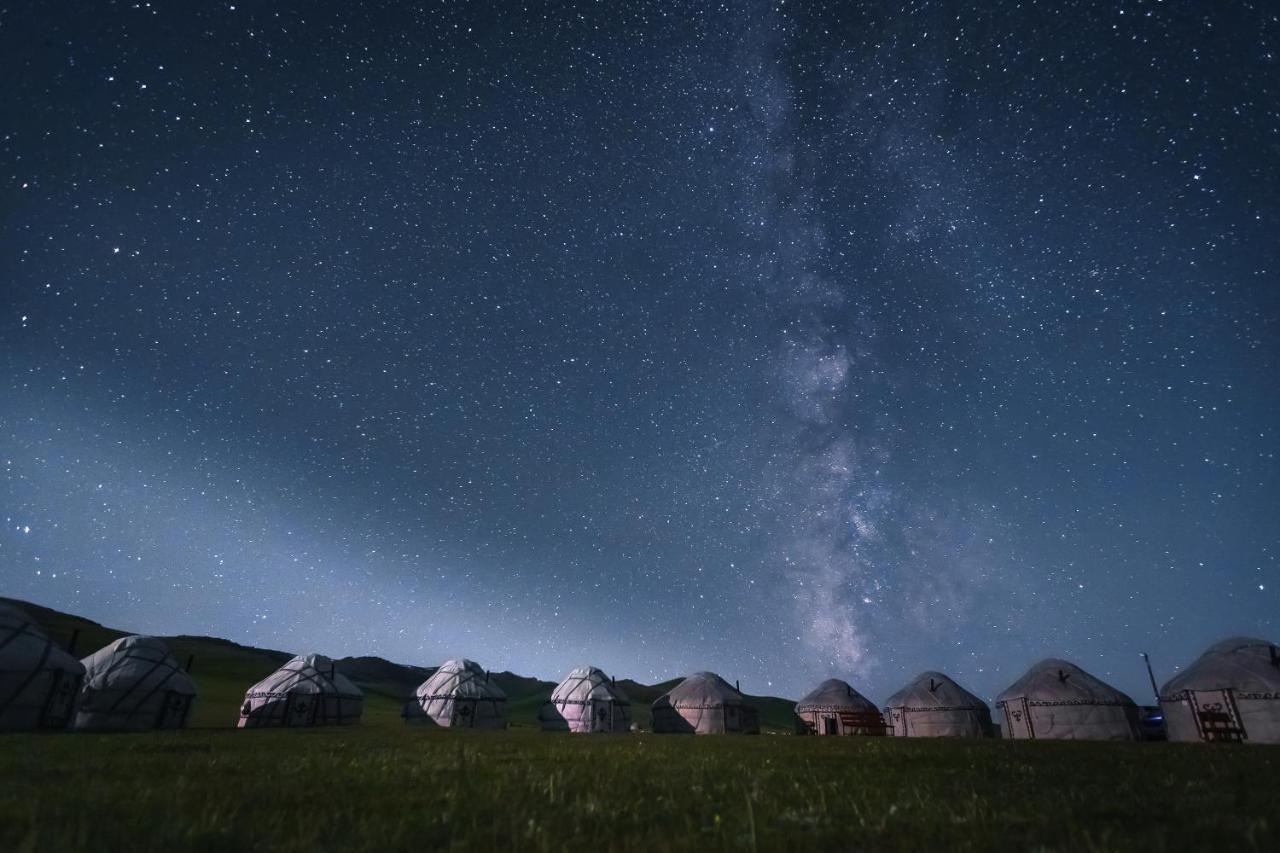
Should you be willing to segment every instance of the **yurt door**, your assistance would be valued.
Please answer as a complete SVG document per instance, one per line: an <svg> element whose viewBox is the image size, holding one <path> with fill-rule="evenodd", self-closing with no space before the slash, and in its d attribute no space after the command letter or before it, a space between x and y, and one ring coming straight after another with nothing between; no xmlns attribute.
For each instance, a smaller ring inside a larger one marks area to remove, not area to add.
<svg viewBox="0 0 1280 853"><path fill-rule="evenodd" d="M156 729L168 729L181 728L185 725L185 721L190 708L191 698L173 691L167 691L156 721Z"/></svg>
<svg viewBox="0 0 1280 853"><path fill-rule="evenodd" d="M79 679L61 670L53 670L53 677L40 722L41 727L58 729L63 728L69 723L79 686Z"/></svg>
<svg viewBox="0 0 1280 853"><path fill-rule="evenodd" d="M1234 698L1232 690L1228 688L1219 690L1187 691L1187 698L1193 712L1201 739L1207 741L1223 741L1240 742L1247 738Z"/></svg>
<svg viewBox="0 0 1280 853"><path fill-rule="evenodd" d="M1028 705L1025 697L1015 700L1002 702L1006 726L1006 737L1014 739L1026 739L1035 738Z"/></svg>
<svg viewBox="0 0 1280 853"><path fill-rule="evenodd" d="M313 724L315 713L315 701L319 698L312 695L300 693L289 693L286 704L284 726L308 726Z"/></svg>
<svg viewBox="0 0 1280 853"><path fill-rule="evenodd" d="M906 723L906 713L904 708L895 708L890 711L889 720L889 735L906 737L908 734Z"/></svg>

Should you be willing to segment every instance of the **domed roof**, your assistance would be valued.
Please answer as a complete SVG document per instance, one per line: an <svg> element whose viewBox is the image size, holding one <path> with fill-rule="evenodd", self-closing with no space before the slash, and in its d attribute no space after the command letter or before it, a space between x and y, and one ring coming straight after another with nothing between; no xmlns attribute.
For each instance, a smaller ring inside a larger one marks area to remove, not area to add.
<svg viewBox="0 0 1280 853"><path fill-rule="evenodd" d="M120 638L81 661L86 670L85 690L103 690L115 685L134 683L145 683L149 689L163 688L168 691L194 696L197 692L195 683L170 653L166 642L155 637L135 635Z"/></svg>
<svg viewBox="0 0 1280 853"><path fill-rule="evenodd" d="M363 692L343 674L338 672L332 659L320 654L297 655L266 678L251 687L246 693L246 698L253 698L290 693L319 694L330 694L355 697L363 697Z"/></svg>
<svg viewBox="0 0 1280 853"><path fill-rule="evenodd" d="M684 679L681 683L656 700L654 706L665 703L677 708L709 708L746 704L742 695L717 674L710 672L697 672Z"/></svg>
<svg viewBox="0 0 1280 853"><path fill-rule="evenodd" d="M505 693L489 676L486 670L477 663L468 659L453 659L445 662L425 681L414 691L418 699L449 698L476 698L506 700Z"/></svg>
<svg viewBox="0 0 1280 853"><path fill-rule="evenodd" d="M1170 697L1184 690L1209 690L1230 688L1240 694L1280 692L1280 647L1265 640L1242 637L1234 637L1215 643L1182 672L1170 679L1161 689L1161 695Z"/></svg>
<svg viewBox="0 0 1280 853"><path fill-rule="evenodd" d="M932 671L922 673L885 701L885 708L912 708L942 710L989 710L985 702L965 689L944 673Z"/></svg>
<svg viewBox="0 0 1280 853"><path fill-rule="evenodd" d="M1134 705L1133 700L1127 695L1069 661L1049 657L1034 665L1020 678L997 697L997 703L1024 698L1031 704Z"/></svg>
<svg viewBox="0 0 1280 853"><path fill-rule="evenodd" d="M599 668L592 666L582 666L574 669L558 684L551 696L551 702L584 702L592 700L607 700L620 704L630 705L630 701L624 692Z"/></svg>
<svg viewBox="0 0 1280 853"><path fill-rule="evenodd" d="M820 710L848 709L862 711L878 711L875 705L845 681L833 678L822 682L819 686L803 697L796 706L797 713L802 713Z"/></svg>

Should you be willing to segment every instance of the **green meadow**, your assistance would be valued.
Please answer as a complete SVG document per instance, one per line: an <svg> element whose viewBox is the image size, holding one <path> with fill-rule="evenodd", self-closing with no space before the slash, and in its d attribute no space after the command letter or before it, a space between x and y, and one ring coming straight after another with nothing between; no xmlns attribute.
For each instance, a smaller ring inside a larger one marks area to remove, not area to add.
<svg viewBox="0 0 1280 853"><path fill-rule="evenodd" d="M1280 749L1251 746L934 741L851 738L543 734L529 729L489 732L412 729L376 716L360 727L306 730L201 730L139 734L0 735L0 849L13 851L116 850L295 851L429 849L504 850L623 850L934 849L1083 850L1280 849Z"/></svg>

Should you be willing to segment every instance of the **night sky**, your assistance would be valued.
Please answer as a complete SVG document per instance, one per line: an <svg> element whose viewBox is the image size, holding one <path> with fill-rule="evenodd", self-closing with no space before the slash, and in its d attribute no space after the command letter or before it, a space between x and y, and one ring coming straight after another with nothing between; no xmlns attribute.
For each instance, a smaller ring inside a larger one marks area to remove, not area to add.
<svg viewBox="0 0 1280 853"><path fill-rule="evenodd" d="M581 662L648 682L709 668L753 691L796 696L830 675L847 678L877 701L922 669L941 669L989 699L1041 656L1064 656L1150 702L1140 651L1150 651L1160 678L1227 634L1280 635L1280 12L1274 3L826 3L52 3L0 3L0 592L138 631L210 634L296 652L370 653L425 666L462 654L487 666L555 679Z"/></svg>

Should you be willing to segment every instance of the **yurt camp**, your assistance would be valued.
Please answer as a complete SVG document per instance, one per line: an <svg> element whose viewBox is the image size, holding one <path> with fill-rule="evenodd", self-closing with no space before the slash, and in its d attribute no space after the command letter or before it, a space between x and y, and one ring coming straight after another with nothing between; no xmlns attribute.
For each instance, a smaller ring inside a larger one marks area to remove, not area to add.
<svg viewBox="0 0 1280 853"><path fill-rule="evenodd" d="M1169 740L1181 741L1243 741L1253 743L1280 743L1280 647L1267 641L1249 638L1232 638L1214 644L1181 673L1167 682L1159 692Z"/></svg>
<svg viewBox="0 0 1280 853"><path fill-rule="evenodd" d="M1050 658L1033 665L1024 675L997 697L996 703L1004 717L1004 737L1014 739L1136 740L1140 738L1137 706L1130 697L1068 661Z"/></svg>
<svg viewBox="0 0 1280 853"><path fill-rule="evenodd" d="M238 727L283 727L355 724L359 722L363 711L363 692L345 676L337 672L335 663L324 655L313 654L294 657L269 676L253 686L246 693L238 723Z"/></svg>
<svg viewBox="0 0 1280 853"><path fill-rule="evenodd" d="M0 602L0 731L16 731L38 729L65 729L73 716L75 702L84 674L84 666L71 655L59 648L36 623L18 608Z"/></svg>
<svg viewBox="0 0 1280 853"><path fill-rule="evenodd" d="M734 733L757 734L759 730L757 709L746 703L740 692L715 673L699 672L686 678L678 685L658 698L652 705L652 725L654 733L692 733L701 734Z"/></svg>
<svg viewBox="0 0 1280 853"><path fill-rule="evenodd" d="M81 661L87 671L79 696L73 727L83 730L140 730L181 728L185 726L197 693L195 683L171 654L163 641L153 637L129 636L117 640Z"/></svg>
<svg viewBox="0 0 1280 853"><path fill-rule="evenodd" d="M983 700L966 690L945 674L930 670L918 676L889 698L885 703L884 716L892 735L902 737L991 737L995 732L989 708Z"/></svg>
<svg viewBox="0 0 1280 853"><path fill-rule="evenodd" d="M502 729L506 727L506 695L479 664L467 659L446 661L416 689L414 696L406 706L404 717L408 723L433 722L444 727L462 727L488 729Z"/></svg>
<svg viewBox="0 0 1280 853"><path fill-rule="evenodd" d="M821 735L860 735L883 736L885 732L885 723L878 708L846 682L835 678L824 681L801 699L795 709L803 733Z"/></svg>
<svg viewBox="0 0 1280 853"><path fill-rule="evenodd" d="M631 704L625 693L601 669L591 666L574 668L557 686L549 699L540 709L539 720L544 730L582 733L599 732L628 732L631 724Z"/></svg>

